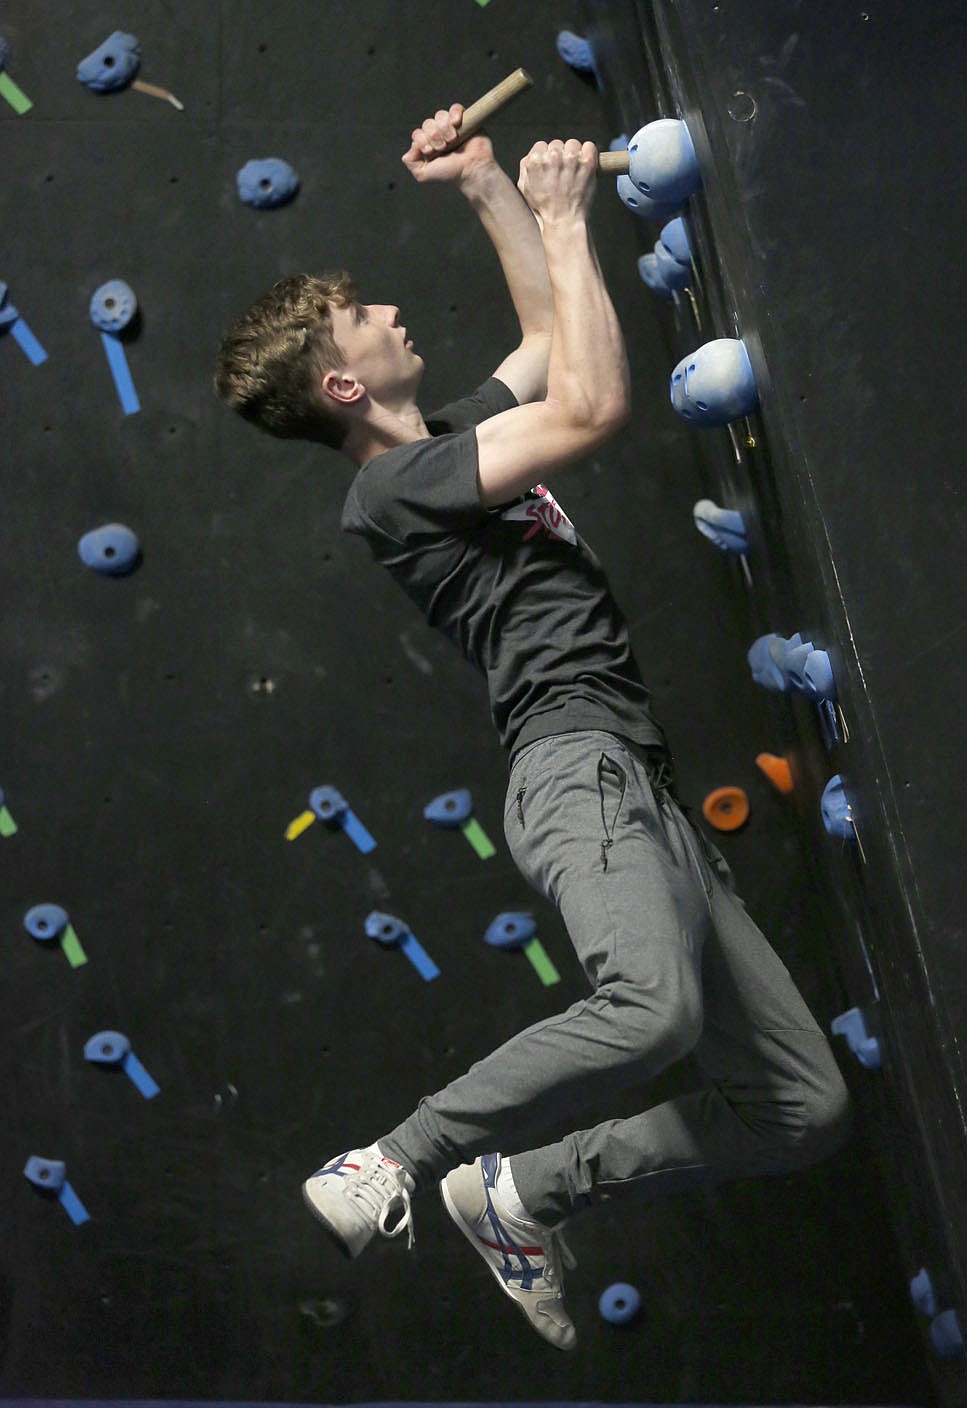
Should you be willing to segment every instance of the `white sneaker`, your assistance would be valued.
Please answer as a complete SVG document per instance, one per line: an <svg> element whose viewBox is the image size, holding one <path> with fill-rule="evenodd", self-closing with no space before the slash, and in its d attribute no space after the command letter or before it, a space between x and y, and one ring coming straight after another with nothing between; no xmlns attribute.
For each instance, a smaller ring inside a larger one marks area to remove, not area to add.
<svg viewBox="0 0 967 1408"><path fill-rule="evenodd" d="M452 1171L440 1185L443 1200L449 1215L488 1266L504 1293L512 1299L538 1333L558 1349L569 1350L576 1345L576 1330L564 1307L562 1263L572 1268L576 1263L560 1234L532 1220L525 1220L509 1215L495 1192L501 1156L490 1153Z"/></svg>
<svg viewBox="0 0 967 1408"><path fill-rule="evenodd" d="M414 1180L398 1163L371 1148L352 1150L331 1160L305 1181L303 1188L305 1203L350 1258L357 1257L377 1231L390 1239L408 1230L408 1247L412 1247L414 1241L410 1197L415 1188Z"/></svg>

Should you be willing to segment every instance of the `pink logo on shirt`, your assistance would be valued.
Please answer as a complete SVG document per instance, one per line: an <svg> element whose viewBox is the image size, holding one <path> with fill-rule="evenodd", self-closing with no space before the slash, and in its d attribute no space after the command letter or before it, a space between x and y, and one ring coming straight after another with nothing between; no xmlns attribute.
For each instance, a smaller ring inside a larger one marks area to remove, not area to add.
<svg viewBox="0 0 967 1408"><path fill-rule="evenodd" d="M504 520L529 522L531 526L522 540L528 542L543 531L550 538L564 541L577 546L577 536L573 525L564 511L546 487L537 484L532 492L535 497L529 497L522 503L511 506L501 515Z"/></svg>

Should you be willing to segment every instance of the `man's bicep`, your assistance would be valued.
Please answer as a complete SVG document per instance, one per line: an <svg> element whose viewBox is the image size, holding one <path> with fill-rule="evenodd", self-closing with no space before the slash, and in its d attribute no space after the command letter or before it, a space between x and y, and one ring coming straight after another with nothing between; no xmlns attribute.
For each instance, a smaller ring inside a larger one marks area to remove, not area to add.
<svg viewBox="0 0 967 1408"><path fill-rule="evenodd" d="M569 424L554 402L540 401L508 410L481 423L476 430L478 457L478 477L481 501L486 508L495 507L523 494L552 475L554 471L576 460L593 448L596 439L587 431Z"/></svg>

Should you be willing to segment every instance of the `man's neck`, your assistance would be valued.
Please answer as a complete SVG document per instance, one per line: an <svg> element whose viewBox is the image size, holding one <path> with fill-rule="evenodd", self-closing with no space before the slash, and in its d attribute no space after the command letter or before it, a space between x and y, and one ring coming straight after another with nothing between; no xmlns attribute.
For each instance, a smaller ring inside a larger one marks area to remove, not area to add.
<svg viewBox="0 0 967 1408"><path fill-rule="evenodd" d="M381 454L399 446L430 438L430 433L417 406L413 402L396 409L371 403L365 418L354 423L342 448L359 467Z"/></svg>

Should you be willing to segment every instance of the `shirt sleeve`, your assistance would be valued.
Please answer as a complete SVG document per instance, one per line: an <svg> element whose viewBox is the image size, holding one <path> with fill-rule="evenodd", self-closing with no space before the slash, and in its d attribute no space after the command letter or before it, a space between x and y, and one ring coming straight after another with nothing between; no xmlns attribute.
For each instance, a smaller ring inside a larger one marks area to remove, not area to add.
<svg viewBox="0 0 967 1408"><path fill-rule="evenodd" d="M374 542L378 539L409 547L419 547L479 525L490 512L480 502L478 482L478 455L475 426L485 419L518 404L511 391L493 377L471 396L447 406L426 422L433 433L430 439L394 448L375 458L359 472L351 487L343 512L342 527L347 531L358 533Z"/></svg>

